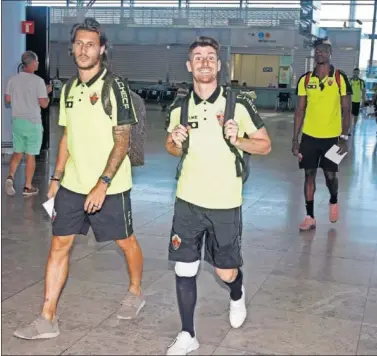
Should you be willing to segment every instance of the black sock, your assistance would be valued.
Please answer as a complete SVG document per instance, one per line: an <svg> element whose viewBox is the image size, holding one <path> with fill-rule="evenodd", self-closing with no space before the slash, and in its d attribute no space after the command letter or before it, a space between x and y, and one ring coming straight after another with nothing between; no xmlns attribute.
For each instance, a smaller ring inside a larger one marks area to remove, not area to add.
<svg viewBox="0 0 377 356"><path fill-rule="evenodd" d="M197 291L196 276L192 277L180 277L176 275L176 290L179 309L181 318L182 326L182 330L190 333L191 337L195 337L194 324L194 315L195 307L197 299Z"/></svg>
<svg viewBox="0 0 377 356"><path fill-rule="evenodd" d="M237 301L237 300L241 299L242 295L242 291L243 275L241 270L239 269L238 268L238 273L236 279L232 282L229 283L225 282L226 284L230 289L230 296L233 301Z"/></svg>
<svg viewBox="0 0 377 356"><path fill-rule="evenodd" d="M314 218L314 201L306 201L306 207L307 215L313 218Z"/></svg>
<svg viewBox="0 0 377 356"><path fill-rule="evenodd" d="M330 204L337 204L338 202L338 194L332 194L330 197Z"/></svg>

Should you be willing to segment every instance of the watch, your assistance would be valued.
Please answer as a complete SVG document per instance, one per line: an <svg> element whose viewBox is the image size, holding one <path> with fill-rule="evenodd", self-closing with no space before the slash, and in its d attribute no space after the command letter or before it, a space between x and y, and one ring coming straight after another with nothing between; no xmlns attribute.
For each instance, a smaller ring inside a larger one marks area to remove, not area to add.
<svg viewBox="0 0 377 356"><path fill-rule="evenodd" d="M349 138L348 135L340 135L340 138L346 140L346 142Z"/></svg>
<svg viewBox="0 0 377 356"><path fill-rule="evenodd" d="M102 181L103 182L108 185L112 184L111 183L111 181L112 179L107 176L101 176L100 178Z"/></svg>

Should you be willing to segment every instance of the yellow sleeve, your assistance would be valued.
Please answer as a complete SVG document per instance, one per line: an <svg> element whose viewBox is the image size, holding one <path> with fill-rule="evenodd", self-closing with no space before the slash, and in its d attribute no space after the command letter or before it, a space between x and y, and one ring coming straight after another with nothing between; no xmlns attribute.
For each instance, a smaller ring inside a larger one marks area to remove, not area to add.
<svg viewBox="0 0 377 356"><path fill-rule="evenodd" d="M340 71L340 95L343 96L352 95L353 93L352 87L349 80L348 79L347 75L344 72Z"/></svg>
<svg viewBox="0 0 377 356"><path fill-rule="evenodd" d="M167 130L170 134L176 126L179 125L180 121L180 107L175 107L169 112L168 117L168 126Z"/></svg>
<svg viewBox="0 0 377 356"><path fill-rule="evenodd" d="M65 98L65 92L66 86L65 83L62 89L60 97L59 112L59 126L63 126L65 127L67 125L66 116Z"/></svg>
<svg viewBox="0 0 377 356"><path fill-rule="evenodd" d="M302 76L301 76L299 80L298 81L296 91L297 96L307 96L307 91L305 87L305 80L306 74Z"/></svg>

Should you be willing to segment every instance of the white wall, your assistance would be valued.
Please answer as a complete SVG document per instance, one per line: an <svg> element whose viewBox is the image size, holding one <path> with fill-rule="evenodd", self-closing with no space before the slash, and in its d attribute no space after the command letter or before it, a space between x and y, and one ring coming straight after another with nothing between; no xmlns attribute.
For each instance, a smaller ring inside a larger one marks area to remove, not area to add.
<svg viewBox="0 0 377 356"><path fill-rule="evenodd" d="M2 1L2 13L1 17L2 35L2 85L3 91L5 91L7 82L9 77L17 73L17 69L20 62L22 53L25 51L26 40L25 35L21 33L21 21L25 20L26 11L24 1ZM4 99L1 97L2 107L2 153L10 153L12 148L7 148L12 142L11 119L11 110L4 107Z"/></svg>

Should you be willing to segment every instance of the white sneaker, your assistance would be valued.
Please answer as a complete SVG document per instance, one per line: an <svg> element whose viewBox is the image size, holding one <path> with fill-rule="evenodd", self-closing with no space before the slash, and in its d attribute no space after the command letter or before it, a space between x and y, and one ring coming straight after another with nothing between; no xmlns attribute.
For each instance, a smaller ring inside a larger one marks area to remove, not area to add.
<svg viewBox="0 0 377 356"><path fill-rule="evenodd" d="M168 347L167 354L168 355L186 355L191 352L199 348L199 343L196 337L191 337L191 336L188 332L184 331L183 331L178 334L178 335L172 344Z"/></svg>
<svg viewBox="0 0 377 356"><path fill-rule="evenodd" d="M241 327L245 320L247 316L246 302L245 293L245 289L243 285L242 288L242 297L238 300L236 301L230 300L230 306L229 317L230 323L233 328L237 328Z"/></svg>
<svg viewBox="0 0 377 356"><path fill-rule="evenodd" d="M5 184L5 188L6 194L10 196L14 196L16 193L14 186L14 181L9 176L6 180Z"/></svg>

